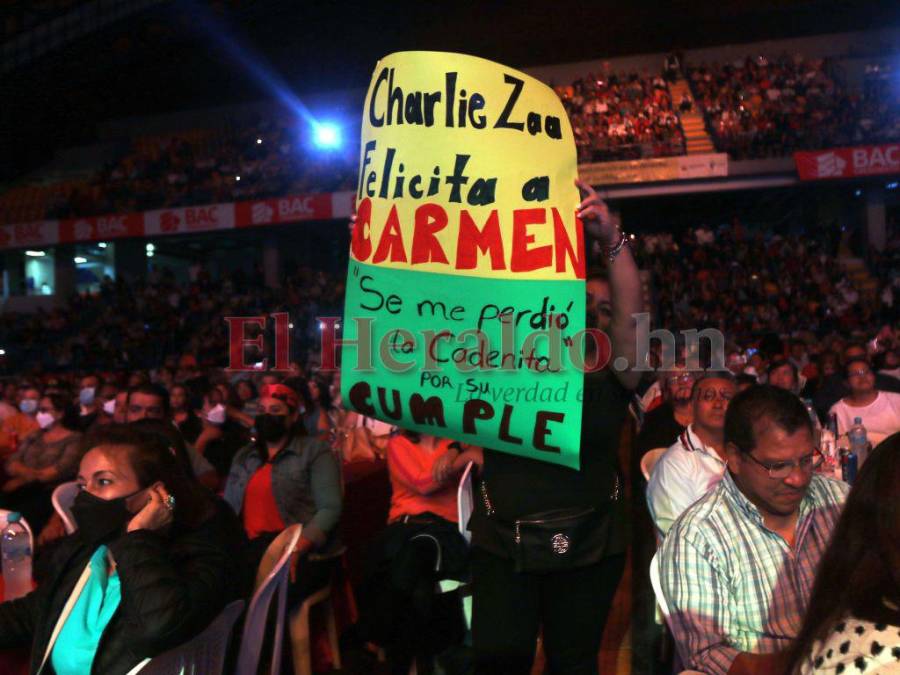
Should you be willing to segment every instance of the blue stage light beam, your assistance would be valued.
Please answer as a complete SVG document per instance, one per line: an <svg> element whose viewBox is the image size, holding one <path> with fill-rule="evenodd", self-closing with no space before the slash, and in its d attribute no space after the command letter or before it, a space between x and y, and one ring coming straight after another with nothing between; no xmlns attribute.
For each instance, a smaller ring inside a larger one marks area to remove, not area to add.
<svg viewBox="0 0 900 675"><path fill-rule="evenodd" d="M342 144L342 139L340 129L336 124L329 122L324 122L315 124L314 129L313 143L319 148L326 150L338 149Z"/></svg>
<svg viewBox="0 0 900 675"><path fill-rule="evenodd" d="M188 3L189 10L194 16L194 25L200 27L229 58L249 73L259 84L309 125L315 133L320 123L299 97L291 91L290 87L274 69L266 63L264 58L247 45L241 44L241 40L220 20L197 2Z"/></svg>

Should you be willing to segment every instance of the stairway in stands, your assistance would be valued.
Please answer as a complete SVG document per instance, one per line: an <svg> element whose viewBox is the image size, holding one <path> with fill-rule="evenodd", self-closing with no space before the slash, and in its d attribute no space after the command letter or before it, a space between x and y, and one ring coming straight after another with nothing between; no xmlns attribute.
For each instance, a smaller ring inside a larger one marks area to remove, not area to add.
<svg viewBox="0 0 900 675"><path fill-rule="evenodd" d="M712 139L706 129L703 116L699 111L695 100L693 110L686 112L679 112L682 127L685 135L686 149L687 154L714 153L715 149ZM674 82L669 84L673 105L677 109L684 94L690 95L693 99L687 80L680 77Z"/></svg>

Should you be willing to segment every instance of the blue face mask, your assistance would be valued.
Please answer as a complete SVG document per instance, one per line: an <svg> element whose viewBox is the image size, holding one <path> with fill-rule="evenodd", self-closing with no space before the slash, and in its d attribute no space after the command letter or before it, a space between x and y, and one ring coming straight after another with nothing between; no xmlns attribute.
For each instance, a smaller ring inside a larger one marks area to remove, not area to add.
<svg viewBox="0 0 900 675"><path fill-rule="evenodd" d="M24 399L20 401L19 408L23 414L32 415L35 413L38 407L38 399Z"/></svg>
<svg viewBox="0 0 900 675"><path fill-rule="evenodd" d="M95 399L95 387L85 387L80 390L79 395L79 401L81 405L88 406L92 405Z"/></svg>

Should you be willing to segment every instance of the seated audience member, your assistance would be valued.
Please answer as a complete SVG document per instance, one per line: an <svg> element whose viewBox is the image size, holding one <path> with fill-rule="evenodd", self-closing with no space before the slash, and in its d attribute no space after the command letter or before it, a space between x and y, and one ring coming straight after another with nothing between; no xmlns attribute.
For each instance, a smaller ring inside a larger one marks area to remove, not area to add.
<svg viewBox="0 0 900 675"><path fill-rule="evenodd" d="M97 420L101 413L98 395L101 384L99 378L95 375L89 375L82 378L81 380L78 398L79 412L79 420L78 427L80 431L84 432L88 431Z"/></svg>
<svg viewBox="0 0 900 675"><path fill-rule="evenodd" d="M127 396L125 422L132 423L146 418L161 420L171 423L171 411L168 391L160 385L147 383L129 390ZM214 467L189 444L187 450L193 472L196 478L204 485L214 490L219 487L219 479Z"/></svg>
<svg viewBox="0 0 900 675"><path fill-rule="evenodd" d="M859 417L866 428L868 440L874 445L900 429L900 393L880 391L875 387L875 376L867 360L863 359L854 359L847 363L845 369L846 380L850 393L831 407L830 413L837 415L838 435L844 435L854 424L854 419Z"/></svg>
<svg viewBox="0 0 900 675"><path fill-rule="evenodd" d="M768 365L767 372L767 383L773 386L779 387L797 395L801 389L800 384L799 375L796 365L790 360L779 359L773 361Z"/></svg>
<svg viewBox="0 0 900 675"><path fill-rule="evenodd" d="M195 450L211 464L222 478L227 477L235 454L251 440L250 430L241 421L227 414L227 409L219 400L216 390L210 389L203 398L203 404L200 411L201 431L194 445Z"/></svg>
<svg viewBox="0 0 900 675"><path fill-rule="evenodd" d="M109 424L114 422L114 418L116 405L116 399L119 393L118 387L114 383L107 382L102 386L100 391L99 412L97 423L101 425Z"/></svg>
<svg viewBox="0 0 900 675"><path fill-rule="evenodd" d="M635 442L636 451L640 457L649 450L659 447L670 447L692 421L692 406L691 393L696 377L694 373L683 368L661 371L661 384L665 402L645 414L643 424Z"/></svg>
<svg viewBox="0 0 900 675"><path fill-rule="evenodd" d="M112 414L114 423L121 424L125 424L127 419L128 405L129 391L126 389L117 393L114 401L113 412Z"/></svg>
<svg viewBox="0 0 900 675"><path fill-rule="evenodd" d="M362 632L367 639L385 646L394 673L408 673L413 659L430 657L462 638L462 625L456 626L455 635L445 634L438 639L431 635L436 614L435 585L442 578L467 578L468 546L458 529L457 487L460 473L469 461L481 462L480 449L470 448L462 451L459 443L405 430L390 439L386 450L392 491L388 525L378 541L374 571L366 583ZM440 625L448 624L444 617Z"/></svg>
<svg viewBox="0 0 900 675"><path fill-rule="evenodd" d="M729 371L703 375L694 385L692 397L693 405L693 421L680 436L678 441L669 448L655 464L647 489L647 499L651 515L658 530L664 535L682 512L711 489L720 481L725 470L724 424L726 411L729 403L736 393L736 383Z"/></svg>
<svg viewBox="0 0 900 675"><path fill-rule="evenodd" d="M170 390L170 402L172 413L172 421L179 430L187 443L195 445L201 433L203 426L192 405L188 391L184 385L176 384Z"/></svg>
<svg viewBox="0 0 900 675"><path fill-rule="evenodd" d="M296 582L288 592L294 605L329 583L335 555L339 546L336 529L342 509L342 497L340 467L328 444L304 434L297 393L285 385L268 385L262 389L255 426L256 440L242 448L235 456L225 486L224 499L241 518L250 543L249 562L255 568L270 542L289 525L300 523L303 528L297 551L304 559Z"/></svg>
<svg viewBox="0 0 900 675"><path fill-rule="evenodd" d="M4 459L17 450L20 443L33 432L40 428L36 420L36 416L41 398L40 391L32 386L22 389L16 413L6 418L0 426L0 458Z"/></svg>
<svg viewBox="0 0 900 675"><path fill-rule="evenodd" d="M172 453L159 439L119 425L109 425L99 429L87 440L77 479L82 488L72 508L78 528L75 534L58 542L50 576L25 598L0 604L0 647L31 646L31 673L52 671L57 675L131 672L147 659L183 643L204 629L228 603L244 590L235 585L235 563L241 540L239 527L227 506L218 506L212 496L188 478Z"/></svg>
<svg viewBox="0 0 900 675"><path fill-rule="evenodd" d="M77 411L63 394L52 394L41 399L36 416L40 429L19 443L19 450L7 459L5 468L8 478L0 490L0 507L21 512L35 533L40 532L53 512L51 501L52 491L59 483L72 480L75 476L81 455L80 441L82 436L77 430Z"/></svg>
<svg viewBox="0 0 900 675"><path fill-rule="evenodd" d="M770 385L757 385L734 397L727 409L724 434L728 468L718 486L687 509L669 530L659 554L661 587L670 610L669 623L685 667L716 675L784 671L787 650L798 633L818 564L829 541L849 486L813 472L823 458L814 446L812 422L803 403L795 395Z"/></svg>
<svg viewBox="0 0 900 675"><path fill-rule="evenodd" d="M896 490L900 482L900 434L893 434L875 449L857 476L831 540L819 566L804 622L792 651L792 674L885 673L900 672L900 499Z"/></svg>
<svg viewBox="0 0 900 675"><path fill-rule="evenodd" d="M332 406L330 393L327 384L320 377L313 377L306 382L307 395L303 397L306 404L303 419L307 434L314 437L325 438L331 425L329 416Z"/></svg>
<svg viewBox="0 0 900 675"><path fill-rule="evenodd" d="M847 367L851 361L862 360L868 363L868 359L866 347L860 344L850 344L841 352L843 369L836 367L831 375L822 379L814 400L816 408L823 417L831 410L832 406L851 393L846 374ZM900 393L900 380L877 372L874 376L874 388L882 392Z"/></svg>

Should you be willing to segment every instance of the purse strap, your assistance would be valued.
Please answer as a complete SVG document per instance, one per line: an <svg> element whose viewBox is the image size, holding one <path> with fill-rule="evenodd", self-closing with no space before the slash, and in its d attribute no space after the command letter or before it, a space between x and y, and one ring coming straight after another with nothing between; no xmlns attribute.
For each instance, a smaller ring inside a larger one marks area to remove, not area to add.
<svg viewBox="0 0 900 675"><path fill-rule="evenodd" d="M480 483L480 490L486 513L487 516L492 516L495 514L495 510L488 494L486 485L486 481L483 477ZM610 496L610 501L618 501L620 494L620 484L618 471L614 472L614 485L612 494Z"/></svg>

